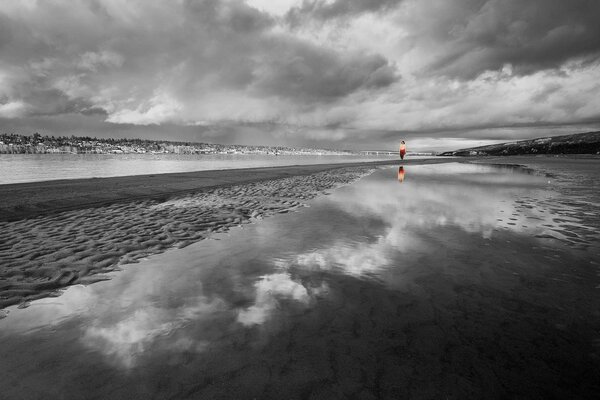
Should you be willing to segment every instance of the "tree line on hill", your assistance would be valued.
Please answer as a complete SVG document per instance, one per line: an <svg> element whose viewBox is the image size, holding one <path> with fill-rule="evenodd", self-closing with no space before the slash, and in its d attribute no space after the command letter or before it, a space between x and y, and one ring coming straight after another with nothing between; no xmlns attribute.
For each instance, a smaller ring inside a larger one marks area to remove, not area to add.
<svg viewBox="0 0 600 400"><path fill-rule="evenodd" d="M193 154L272 154L280 155L313 154L335 155L340 154L352 154L348 151L317 149L307 149L278 146L260 146L232 145L171 141L159 141L142 139L100 138L85 136L43 136L36 132L31 135L26 135L11 133L0 134L0 153L21 154L48 153L95 153L99 154L130 153L160 153Z"/></svg>

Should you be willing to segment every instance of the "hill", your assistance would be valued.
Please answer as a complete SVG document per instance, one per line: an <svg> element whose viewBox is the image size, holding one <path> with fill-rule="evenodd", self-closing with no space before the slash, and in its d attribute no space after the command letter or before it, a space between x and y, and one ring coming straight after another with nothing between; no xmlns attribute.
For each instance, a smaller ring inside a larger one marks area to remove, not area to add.
<svg viewBox="0 0 600 400"><path fill-rule="evenodd" d="M492 156L515 155L540 154L600 154L600 131L596 132L592 132L541 138L476 147L446 152L438 154L444 156Z"/></svg>

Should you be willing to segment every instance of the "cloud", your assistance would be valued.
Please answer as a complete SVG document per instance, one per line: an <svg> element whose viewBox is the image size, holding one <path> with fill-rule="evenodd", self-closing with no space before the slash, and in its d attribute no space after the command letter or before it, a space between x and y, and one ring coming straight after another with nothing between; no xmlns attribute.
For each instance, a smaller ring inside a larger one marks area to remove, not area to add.
<svg viewBox="0 0 600 400"><path fill-rule="evenodd" d="M12 101L4 104L0 104L0 118L12 118L19 117L25 114L27 106L23 101Z"/></svg>
<svg viewBox="0 0 600 400"><path fill-rule="evenodd" d="M124 58L122 55L109 51L104 50L99 52L87 52L81 55L78 67L85 70L89 70L95 72L102 67L119 67L124 63Z"/></svg>
<svg viewBox="0 0 600 400"><path fill-rule="evenodd" d="M340 18L358 15L369 12L380 12L385 11L398 5L403 0L336 0L332 1L318 0L303 0L302 4L289 10L286 16L286 20L292 25L296 25L307 20L312 20L323 21Z"/></svg>
<svg viewBox="0 0 600 400"><path fill-rule="evenodd" d="M392 90L366 99L349 98L325 110L318 110L313 119L324 121L333 126L346 129L346 135L360 140L360 134L364 134L365 142L375 137L383 140L409 136L448 137L464 137L473 138L481 135L482 139L502 139L506 132L506 128L514 128L515 136L536 134L536 127L544 127L548 131L568 125L571 132L582 129L584 124L596 124L600 121L599 98L594 93L600 89L600 69L593 66L581 67L565 67L559 75L553 71L542 71L524 76L514 76L505 71L485 73L470 81L451 80L445 77L429 78L424 82L420 79L407 79L396 84L393 88L403 93L400 99ZM499 129L495 134L490 129Z"/></svg>
<svg viewBox="0 0 600 400"><path fill-rule="evenodd" d="M422 57L430 59L424 73L467 79L471 79L488 70L500 70L506 65L510 65L515 74L524 75L545 69L558 68L567 61L576 58L583 58L589 61L597 60L600 53L600 26L597 22L597 17L600 13L600 3L592 0L577 0L566 3L560 0L533 0L525 2L514 0L465 0L449 1L435 0L430 2L413 1L399 17L399 22L411 32L405 40L412 49L419 49L414 53L421 53Z"/></svg>
<svg viewBox="0 0 600 400"><path fill-rule="evenodd" d="M159 92L144 104L140 104L135 110L127 109L119 110L108 116L107 121L117 123L127 123L139 125L158 124L162 122L176 118L182 107L177 101L165 94Z"/></svg>
<svg viewBox="0 0 600 400"><path fill-rule="evenodd" d="M33 2L7 0L0 11L0 115L4 129L58 133L68 132L105 136L129 135L203 141L355 148L395 148L398 137L413 137L426 144L437 138L500 139L505 136L531 138L542 127L550 127L542 135L565 130L593 130L600 127L600 115L597 92L600 79L600 29L594 18L600 11L597 1L518 0L378 0L284 1L276 5L260 0L118 1L114 0Z"/></svg>
<svg viewBox="0 0 600 400"><path fill-rule="evenodd" d="M297 101L317 102L322 101L326 102L336 98L343 97L361 89L376 89L391 85L397 78L393 66L384 58L378 55L353 53L349 54L341 54L309 44L287 39L274 43L274 52L268 55L268 59L255 72L258 79L252 84L256 90L264 94L293 98Z"/></svg>
<svg viewBox="0 0 600 400"><path fill-rule="evenodd" d="M398 79L393 66L382 55L345 52L312 43L276 30L274 18L238 0L185 1L180 3L148 2L129 2L122 8L112 1L39 3L33 10L12 2L2 16L4 36L1 49L3 62L0 66L4 79L3 107L16 102L25 103L20 114L37 115L67 113L83 113L91 109L105 109L108 122L142 124L173 122L185 124L200 121L271 119L301 107L313 107L318 103L328 103L358 91L376 90L388 86ZM211 107L219 102L227 107Z"/></svg>
<svg viewBox="0 0 600 400"><path fill-rule="evenodd" d="M300 0L279 0L275 1L269 0L247 0L246 3L252 7L276 16L282 16L286 14L290 9L300 2Z"/></svg>

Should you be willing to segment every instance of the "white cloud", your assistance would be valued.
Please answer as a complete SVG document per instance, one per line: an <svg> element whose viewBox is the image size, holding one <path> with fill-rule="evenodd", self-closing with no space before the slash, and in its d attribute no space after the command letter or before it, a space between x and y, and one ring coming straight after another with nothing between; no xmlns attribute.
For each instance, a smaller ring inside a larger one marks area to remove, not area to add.
<svg viewBox="0 0 600 400"><path fill-rule="evenodd" d="M120 109L108 116L107 121L117 123L124 123L138 125L159 124L165 122L176 121L180 116L179 112L182 110L182 105L169 95L159 91L154 97L150 98L147 104L139 104L136 109Z"/></svg>
<svg viewBox="0 0 600 400"><path fill-rule="evenodd" d="M24 102L20 101L14 101L3 104L0 104L0 118L15 118L20 117L26 114L27 110L27 106Z"/></svg>

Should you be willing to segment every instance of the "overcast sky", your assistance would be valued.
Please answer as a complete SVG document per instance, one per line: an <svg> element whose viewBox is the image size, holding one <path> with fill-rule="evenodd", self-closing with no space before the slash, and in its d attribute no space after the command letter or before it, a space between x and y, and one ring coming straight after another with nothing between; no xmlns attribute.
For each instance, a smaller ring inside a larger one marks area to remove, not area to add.
<svg viewBox="0 0 600 400"><path fill-rule="evenodd" d="M189 0L185 1L145 0L0 0L0 132L152 138L227 143L292 145L358 149L396 148L399 140L406 139L411 150L443 150L501 141L600 129L600 0Z"/></svg>

